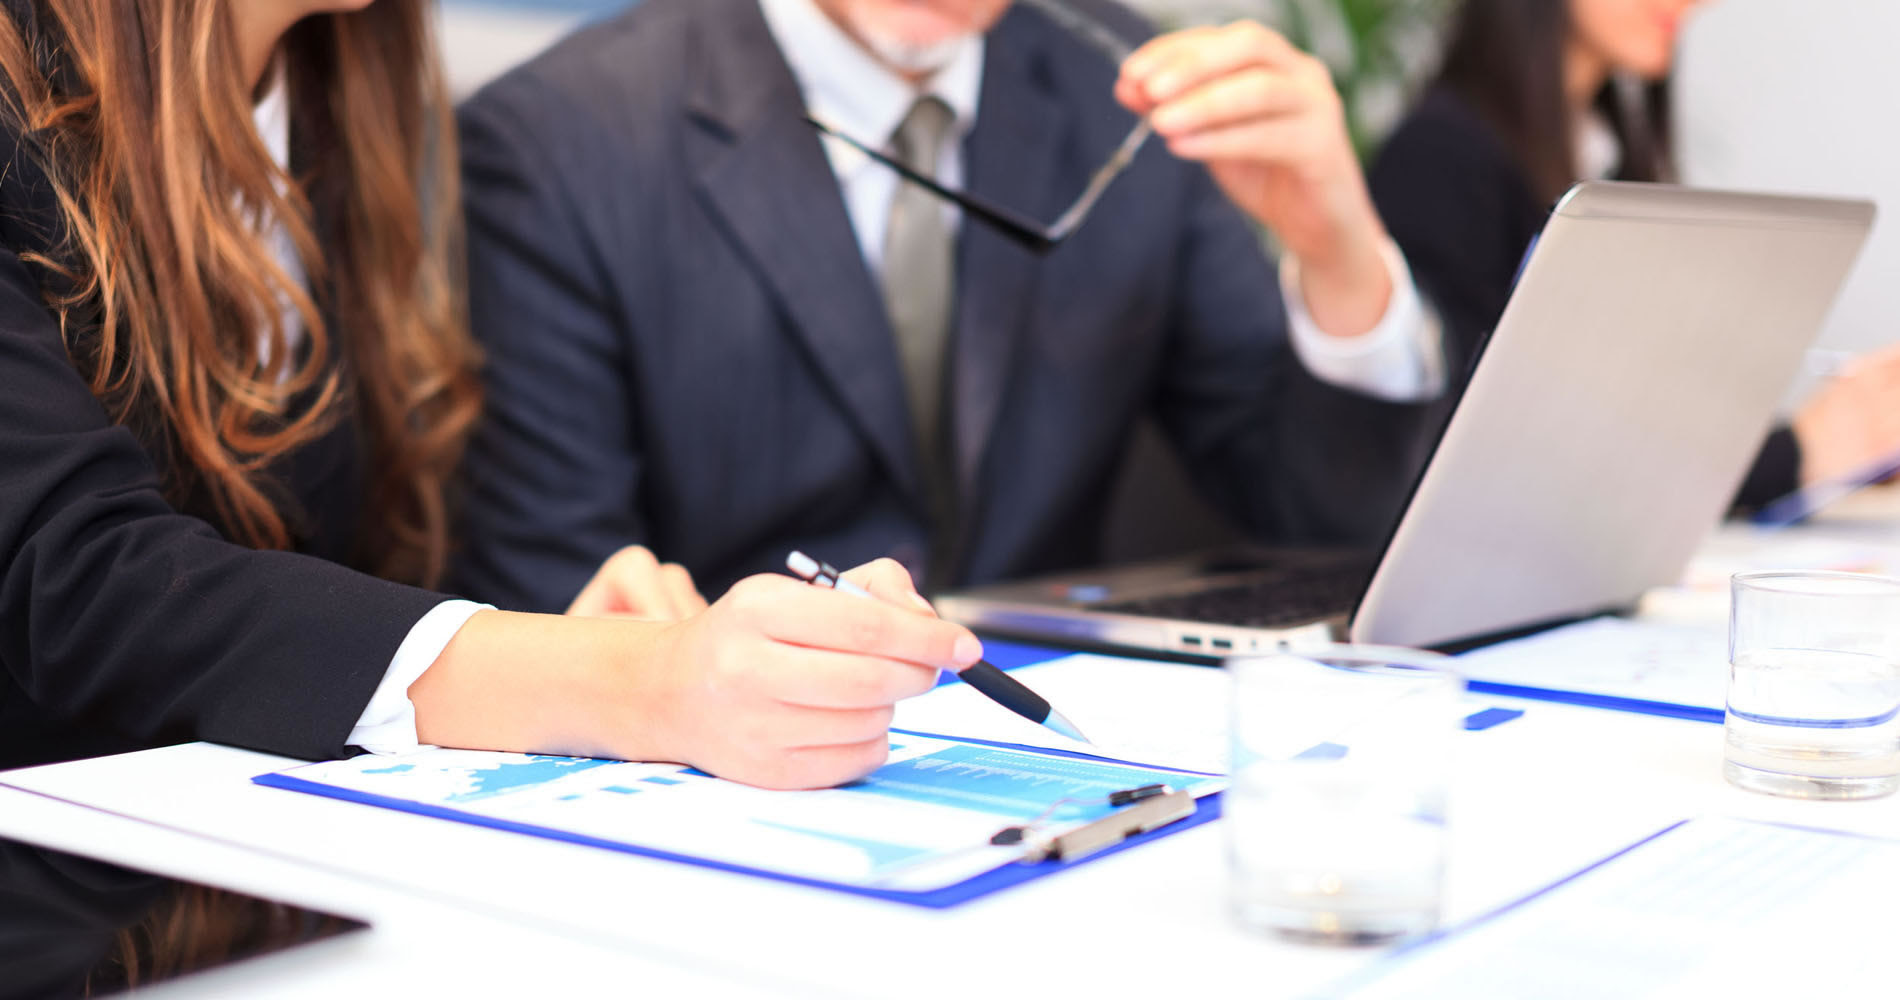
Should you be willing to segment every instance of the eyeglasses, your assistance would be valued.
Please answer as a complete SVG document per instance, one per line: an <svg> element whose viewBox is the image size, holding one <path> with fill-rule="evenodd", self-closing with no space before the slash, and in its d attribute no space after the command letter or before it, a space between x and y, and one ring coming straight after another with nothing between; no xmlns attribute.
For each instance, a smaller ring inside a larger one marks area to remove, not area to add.
<svg viewBox="0 0 1900 1000"><path fill-rule="evenodd" d="M1047 254L1077 231L1116 177L1124 171L1153 132L1146 117L1138 121L1105 163L1092 174L1083 192L1052 224L1045 224L968 192L951 189L868 144L850 136L807 114L804 120L823 134L836 138L940 198L954 204L967 215L986 224L1035 253ZM1133 52L1129 45L1108 29L1060 0L1017 0L1024 5L1035 8L1119 66Z"/></svg>

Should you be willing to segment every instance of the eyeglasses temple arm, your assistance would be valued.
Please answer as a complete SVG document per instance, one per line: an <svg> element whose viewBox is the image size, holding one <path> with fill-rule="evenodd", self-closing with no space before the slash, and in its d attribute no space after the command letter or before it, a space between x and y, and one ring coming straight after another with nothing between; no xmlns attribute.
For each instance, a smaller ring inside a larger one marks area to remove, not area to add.
<svg viewBox="0 0 1900 1000"><path fill-rule="evenodd" d="M1045 228L997 205L990 204L975 196L950 189L903 163L831 127L808 114L804 120L822 133L842 141L879 163L895 171L907 180L956 205L970 215L997 229L1006 236L1038 253L1044 253L1053 248L1057 242Z"/></svg>
<svg viewBox="0 0 1900 1000"><path fill-rule="evenodd" d="M1145 117L1130 131L1109 161L1094 173L1084 191L1076 200L1048 229L1048 237L1052 243L1059 243L1068 238L1080 225L1114 180L1132 161L1134 156L1154 131Z"/></svg>
<svg viewBox="0 0 1900 1000"><path fill-rule="evenodd" d="M1062 28L1094 48L1118 67L1132 54L1133 48L1124 40L1106 27L1061 0L1019 0L1022 5L1034 8L1053 20Z"/></svg>

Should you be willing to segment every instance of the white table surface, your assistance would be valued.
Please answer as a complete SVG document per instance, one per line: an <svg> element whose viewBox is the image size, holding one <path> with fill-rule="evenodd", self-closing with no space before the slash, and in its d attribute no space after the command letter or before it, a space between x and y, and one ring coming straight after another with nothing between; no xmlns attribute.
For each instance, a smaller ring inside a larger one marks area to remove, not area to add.
<svg viewBox="0 0 1900 1000"><path fill-rule="evenodd" d="M660 996L786 995L960 997L1078 992L1106 996L1176 995L1209 987L1261 997L1306 995L1380 957L1382 951L1297 945L1241 932L1226 917L1221 824L1202 826L941 912L541 839L253 785L249 778L294 761L204 743L0 774L0 834L173 875L367 918L374 932L175 984L186 995L337 995L352 985L381 995L461 985L486 993L640 992ZM1721 726L1506 698L1484 700L1526 710L1522 719L1463 735L1452 805L1447 919L1465 920L1535 890L1677 820L1698 815L1727 815L1900 837L1900 797L1853 803L1803 802L1737 791L1720 778ZM1839 529L1856 538L1900 538L1893 522L1863 517L1804 530L1813 535ZM1711 543L1726 558L1759 540L1731 528ZM1156 670L1208 669L1158 664Z"/></svg>

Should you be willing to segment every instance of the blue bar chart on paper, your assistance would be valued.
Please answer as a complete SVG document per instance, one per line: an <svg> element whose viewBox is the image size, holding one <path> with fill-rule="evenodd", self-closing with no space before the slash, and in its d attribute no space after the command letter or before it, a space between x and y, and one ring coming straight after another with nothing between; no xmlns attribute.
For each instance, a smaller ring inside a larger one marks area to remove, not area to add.
<svg viewBox="0 0 1900 1000"><path fill-rule="evenodd" d="M1200 796L1219 790L1221 779L1119 763L960 742L949 739L893 734L888 763L863 779L838 788L798 792L769 791L728 782L677 764L652 764L480 751L428 749L392 758L364 757L306 765L256 778L261 784L582 844L816 882L899 892L921 892L962 882L1020 858L1023 848L990 845L990 836L1005 827L1033 822L1055 832L1107 814L1109 793L1162 781Z"/></svg>
<svg viewBox="0 0 1900 1000"><path fill-rule="evenodd" d="M1105 798L1113 791L1137 786L1149 780L1153 772L1146 769L1081 759L1045 756L975 745L956 744L923 756L892 762L848 790L880 797L980 811L1007 818L1030 818L1065 800L1088 801ZM1055 815L1059 817L1086 818L1106 812L1106 804L1096 807L1066 806Z"/></svg>

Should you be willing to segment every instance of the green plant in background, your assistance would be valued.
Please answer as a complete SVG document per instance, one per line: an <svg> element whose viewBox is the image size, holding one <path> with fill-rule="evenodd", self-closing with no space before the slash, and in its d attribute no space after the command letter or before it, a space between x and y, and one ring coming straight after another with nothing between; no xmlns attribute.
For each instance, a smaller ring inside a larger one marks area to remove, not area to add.
<svg viewBox="0 0 1900 1000"><path fill-rule="evenodd" d="M1369 156L1404 111L1410 94L1423 75L1435 66L1442 25L1457 0L1134 0L1135 4L1160 24L1171 27L1224 22L1239 18L1254 18L1282 32L1296 45L1320 58L1331 70L1342 97L1352 138L1362 158Z"/></svg>

